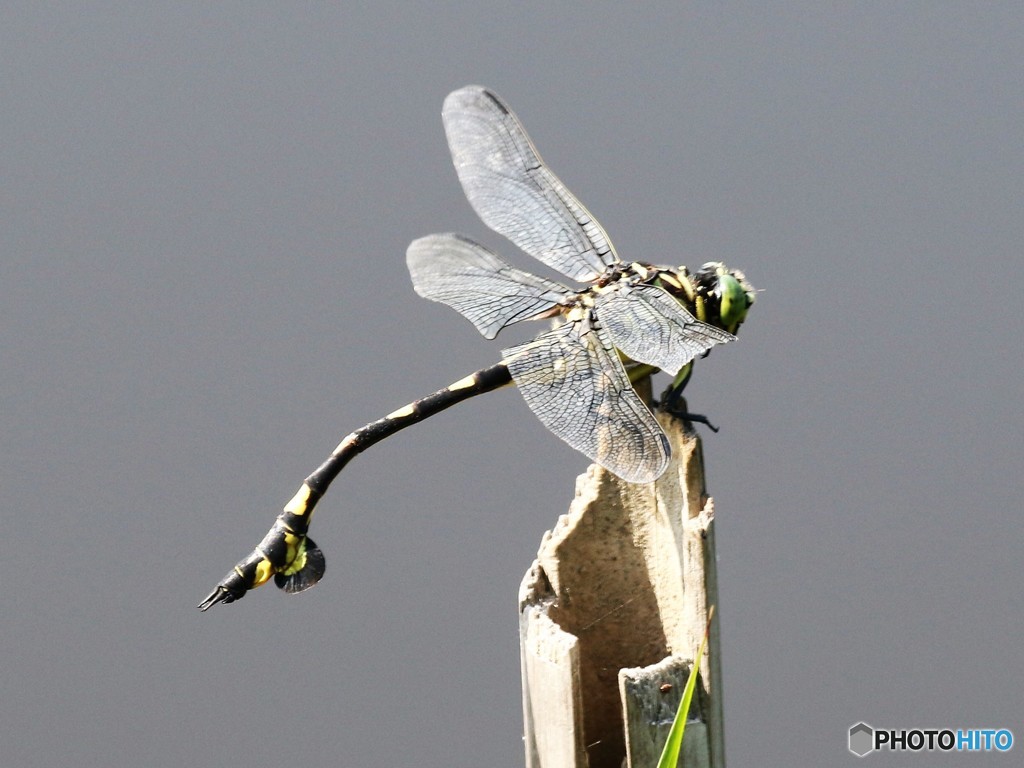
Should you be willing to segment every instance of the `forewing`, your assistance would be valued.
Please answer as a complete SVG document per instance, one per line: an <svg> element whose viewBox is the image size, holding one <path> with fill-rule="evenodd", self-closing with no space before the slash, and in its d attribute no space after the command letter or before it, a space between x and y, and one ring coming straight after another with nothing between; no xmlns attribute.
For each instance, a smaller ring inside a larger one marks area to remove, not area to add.
<svg viewBox="0 0 1024 768"><path fill-rule="evenodd" d="M454 234L434 234L413 241L407 251L407 263L415 290L421 297L447 304L471 321L485 337L491 339L505 326L536 316L555 306L570 290L558 283L514 268L483 246L463 236Z"/></svg>
<svg viewBox="0 0 1024 768"><path fill-rule="evenodd" d="M594 302L600 323L607 331L615 346L633 360L655 366L674 375L687 363L713 346L736 339L732 334L696 319L676 300L660 287L647 284L628 285L619 283L599 294Z"/></svg>
<svg viewBox="0 0 1024 768"><path fill-rule="evenodd" d="M547 265L580 282L589 282L618 260L611 243L602 227L543 162L518 119L497 95L479 86L469 86L451 93L445 100L442 115L454 164L468 200L482 220L492 229L508 238L523 250Z"/></svg>
<svg viewBox="0 0 1024 768"><path fill-rule="evenodd" d="M566 323L540 335L532 341L506 350L503 354L512 376L527 404L547 428L571 446L624 480L637 483L652 482L662 474L668 463L670 450L667 438L650 411L635 392L608 338L600 328L583 321Z"/></svg>

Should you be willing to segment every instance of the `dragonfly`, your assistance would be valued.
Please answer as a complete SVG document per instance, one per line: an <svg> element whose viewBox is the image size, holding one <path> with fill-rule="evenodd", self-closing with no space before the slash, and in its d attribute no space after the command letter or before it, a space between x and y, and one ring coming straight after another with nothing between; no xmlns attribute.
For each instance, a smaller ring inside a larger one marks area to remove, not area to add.
<svg viewBox="0 0 1024 768"><path fill-rule="evenodd" d="M304 482L257 547L238 563L198 607L205 611L216 604L234 602L273 577L276 585L288 593L302 592L317 583L325 571L325 555L307 534L314 507L340 472L356 455L391 435L471 397L515 384L528 406L551 432L598 464L629 483L651 483L665 471L671 455L667 437L633 385L661 369L674 377L661 403L671 412L707 423L704 417L686 413L681 394L690 376L694 359L733 339L756 296L742 272L711 261L692 273L684 266L673 267L621 260L604 229L543 161L518 118L498 95L481 86L467 86L448 94L441 114L457 175L470 204L485 224L540 262L584 287L576 288L513 267L480 243L457 233L434 234L413 241L407 250L407 265L417 294L447 305L466 317L486 339L494 339L503 328L527 320L550 320L553 326L526 342L503 350L501 362L480 370L348 434L322 464Z"/></svg>

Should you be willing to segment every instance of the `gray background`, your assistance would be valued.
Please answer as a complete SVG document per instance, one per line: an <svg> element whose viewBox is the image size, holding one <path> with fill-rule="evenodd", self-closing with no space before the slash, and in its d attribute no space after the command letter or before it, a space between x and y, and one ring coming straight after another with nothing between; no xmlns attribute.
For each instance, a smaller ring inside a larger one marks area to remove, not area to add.
<svg viewBox="0 0 1024 768"><path fill-rule="evenodd" d="M536 266L476 220L455 180L439 119L444 94L471 81L493 87L516 108L548 162L605 225L623 257L694 266L716 258L742 268L763 292L738 342L700 362L688 398L723 428L704 442L711 490L717 499L728 751L731 765L852 765L844 734L856 720L892 727L1010 727L1023 740L1021 294L1024 14L1015 3L686 4L376 3L357 6L242 4L7 4L0 14L0 371L3 513L0 762L3 766L522 765L516 591L543 533L566 508L585 461L545 431L512 390L479 398L384 443L351 465L321 505L314 534L329 558L321 587L295 598L268 587L202 616L194 605L263 534L284 502L346 432L497 358L500 350L450 310L414 296L403 263L407 242L430 231L465 230L526 268ZM1010 756L975 756L972 766L1019 761L1021 742ZM872 756L877 767L911 759Z"/></svg>

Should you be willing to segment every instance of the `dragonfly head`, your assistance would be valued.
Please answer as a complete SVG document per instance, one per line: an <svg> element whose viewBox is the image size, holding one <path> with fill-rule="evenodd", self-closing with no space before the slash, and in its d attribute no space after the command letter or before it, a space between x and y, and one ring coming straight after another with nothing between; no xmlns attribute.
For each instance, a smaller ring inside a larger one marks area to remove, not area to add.
<svg viewBox="0 0 1024 768"><path fill-rule="evenodd" d="M745 319L749 309L755 301L756 291L741 271L730 269L720 262L708 262L690 277L695 289L697 300L698 318L734 334Z"/></svg>

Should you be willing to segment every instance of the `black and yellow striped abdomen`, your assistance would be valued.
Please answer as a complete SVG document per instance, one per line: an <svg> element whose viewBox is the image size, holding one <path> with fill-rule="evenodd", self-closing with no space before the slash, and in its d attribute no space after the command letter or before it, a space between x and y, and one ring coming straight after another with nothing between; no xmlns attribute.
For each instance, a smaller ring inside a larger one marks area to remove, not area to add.
<svg viewBox="0 0 1024 768"><path fill-rule="evenodd" d="M315 585L324 574L325 562L323 554L306 533L316 504L342 469L354 458L368 448L395 433L471 397L491 391L512 383L508 367L502 362L476 372L432 394L411 403L347 435L332 453L303 483L259 545L232 569L199 606L204 611L219 603L229 603L242 598L250 590L262 585L273 576L278 587L288 592L301 592Z"/></svg>

